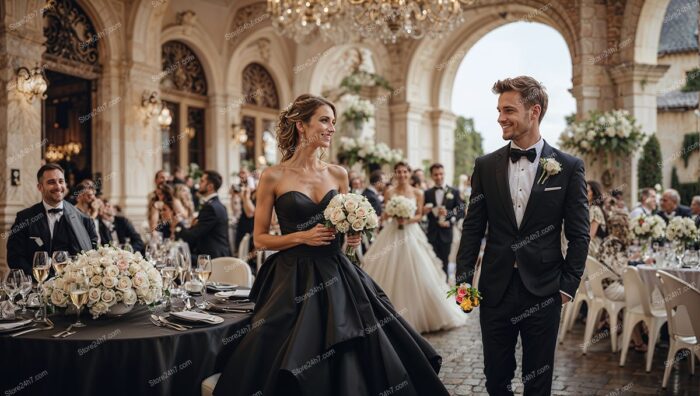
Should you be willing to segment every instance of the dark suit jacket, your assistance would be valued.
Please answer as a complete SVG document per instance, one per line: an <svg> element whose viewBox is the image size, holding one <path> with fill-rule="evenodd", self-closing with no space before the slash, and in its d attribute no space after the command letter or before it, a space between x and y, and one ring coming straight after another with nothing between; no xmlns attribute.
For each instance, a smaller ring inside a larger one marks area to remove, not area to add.
<svg viewBox="0 0 700 396"><path fill-rule="evenodd" d="M7 242L7 254L9 267L23 269L26 273L31 274L34 253L38 251L45 251L52 254L50 250L51 238L47 216L43 204L41 202L19 212L9 234ZM63 217L68 221L68 227L72 230L71 241L71 248L68 253L72 255L84 251L94 249L97 244L97 235L93 220L79 211L68 202L64 201Z"/></svg>
<svg viewBox="0 0 700 396"><path fill-rule="evenodd" d="M584 165L582 160L552 148L545 142L540 158L555 158L562 166L561 173L552 176L543 184L536 183L542 173L542 165L538 166L535 180L520 227L518 228L510 194L508 177L509 145L476 160L472 181L472 190L457 257L457 282L472 282L481 241L488 226L488 234L481 270L479 285L486 306L497 306L505 292L516 260L522 282L531 294L543 297L561 290L574 297L584 268L589 246L589 215ZM567 258L562 257L561 244L562 223L568 243Z"/></svg>
<svg viewBox="0 0 700 396"><path fill-rule="evenodd" d="M208 254L213 258L231 256L228 237L228 217L226 209L217 196L211 199L202 205L198 217L197 223L193 226L187 229L182 229L176 232L176 239L181 238L189 244L192 251L196 254Z"/></svg>
<svg viewBox="0 0 700 396"><path fill-rule="evenodd" d="M377 216L381 216L382 212L382 204L377 193L374 191L367 188L362 192L362 195L366 197L369 202L374 209L377 215Z"/></svg>
<svg viewBox="0 0 700 396"><path fill-rule="evenodd" d="M117 235L119 244L122 244L126 242L126 238L130 238L130 243L135 252L145 253L143 240L139 234L128 219L122 216L115 216L113 223L113 227L115 228ZM99 221L99 228L100 238L103 244L107 244L112 242L112 234L103 221Z"/></svg>
<svg viewBox="0 0 700 396"><path fill-rule="evenodd" d="M464 217L465 206L458 190L450 186L446 186L446 191L442 204L448 212L446 218L451 224L455 224L460 219ZM438 224L439 218L431 212L427 214L428 222L427 236L429 241L434 242L451 243L453 238L453 227L442 228ZM432 203L436 208L436 188L434 187L425 191L425 204ZM448 199L447 196L452 193L452 198Z"/></svg>
<svg viewBox="0 0 700 396"><path fill-rule="evenodd" d="M689 207L683 205L679 205L676 209L675 212L675 216L678 217L691 217L692 213ZM660 210L656 213L665 220L664 221L668 224L669 220L670 220L666 214L663 210Z"/></svg>

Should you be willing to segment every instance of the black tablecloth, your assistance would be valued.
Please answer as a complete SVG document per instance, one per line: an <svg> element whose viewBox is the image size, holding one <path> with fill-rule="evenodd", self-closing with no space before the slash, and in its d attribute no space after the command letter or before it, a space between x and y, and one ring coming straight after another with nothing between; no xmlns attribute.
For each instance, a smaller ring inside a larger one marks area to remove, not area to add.
<svg viewBox="0 0 700 396"><path fill-rule="evenodd" d="M79 329L77 334L64 339L50 337L75 321L75 316L55 315L51 317L56 327L52 330L35 332L13 338L6 335L0 336L0 390L2 396L27 395L201 395L201 381L222 369L235 346L249 329L250 314L216 313L226 320L221 324L198 327L182 332L155 326L149 320L150 311L142 305L120 318L100 318L93 321L85 311L80 317L87 327Z"/></svg>

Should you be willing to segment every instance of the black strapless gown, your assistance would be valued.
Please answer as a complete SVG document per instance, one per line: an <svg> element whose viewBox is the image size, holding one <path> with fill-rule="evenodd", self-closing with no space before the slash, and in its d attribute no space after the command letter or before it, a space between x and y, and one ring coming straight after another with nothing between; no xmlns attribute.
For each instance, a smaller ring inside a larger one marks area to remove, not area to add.
<svg viewBox="0 0 700 396"><path fill-rule="evenodd" d="M251 329L243 338L225 367L214 391L214 395L305 395L312 396L405 395L428 396L449 395L437 376L442 359L428 342L412 329L394 309L387 296L365 272L347 259L341 250L341 234L331 245L316 247L301 245L277 253L269 257L261 268L250 294L256 304L251 323ZM318 204L301 192L291 191L278 197L275 206L282 233L287 234L311 228L323 221L323 211L337 191L331 189Z"/></svg>

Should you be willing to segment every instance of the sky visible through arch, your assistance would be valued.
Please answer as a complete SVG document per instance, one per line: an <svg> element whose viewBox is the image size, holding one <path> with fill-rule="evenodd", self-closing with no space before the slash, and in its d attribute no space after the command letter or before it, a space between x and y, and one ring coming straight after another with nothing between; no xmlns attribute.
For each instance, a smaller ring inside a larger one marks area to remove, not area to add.
<svg viewBox="0 0 700 396"><path fill-rule="evenodd" d="M507 143L502 139L501 129L497 122L497 96L490 91L494 83L499 79L521 75L530 75L544 84L549 95L548 109L540 129L542 135L547 142L556 148L559 136L565 127L564 117L576 111L576 101L568 91L572 86L572 63L568 48L562 36L554 29L544 24L524 22L517 22L502 26L490 32L481 39L469 50L459 66L452 93L452 110L455 114L475 119L475 127L483 136L484 153L493 152Z"/></svg>

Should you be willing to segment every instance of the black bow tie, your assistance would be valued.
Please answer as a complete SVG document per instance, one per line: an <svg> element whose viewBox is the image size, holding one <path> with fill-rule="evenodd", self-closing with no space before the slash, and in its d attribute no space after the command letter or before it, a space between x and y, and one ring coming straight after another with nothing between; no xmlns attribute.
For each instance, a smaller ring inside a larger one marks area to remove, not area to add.
<svg viewBox="0 0 700 396"><path fill-rule="evenodd" d="M60 213L64 210L61 208L51 208L53 209L48 209L47 213L54 214Z"/></svg>
<svg viewBox="0 0 700 396"><path fill-rule="evenodd" d="M436 186L435 189L438 190L443 190L446 189L442 186Z"/></svg>
<svg viewBox="0 0 700 396"><path fill-rule="evenodd" d="M522 156L526 156L530 162L534 162L537 155L535 148L532 148L528 150L522 150L514 148L511 148L509 153L511 161L514 163L518 161Z"/></svg>

